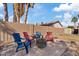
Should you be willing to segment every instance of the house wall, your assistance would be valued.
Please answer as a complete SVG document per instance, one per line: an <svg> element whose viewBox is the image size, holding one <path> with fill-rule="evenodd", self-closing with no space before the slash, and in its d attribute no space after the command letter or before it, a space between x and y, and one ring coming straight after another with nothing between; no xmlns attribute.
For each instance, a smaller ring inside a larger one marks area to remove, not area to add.
<svg viewBox="0 0 79 59"><path fill-rule="evenodd" d="M62 28L62 27L59 23L55 23L57 24L54 24L54 27L58 28Z"/></svg>
<svg viewBox="0 0 79 59"><path fill-rule="evenodd" d="M62 28L62 26L58 23L57 23L50 26L57 28Z"/></svg>

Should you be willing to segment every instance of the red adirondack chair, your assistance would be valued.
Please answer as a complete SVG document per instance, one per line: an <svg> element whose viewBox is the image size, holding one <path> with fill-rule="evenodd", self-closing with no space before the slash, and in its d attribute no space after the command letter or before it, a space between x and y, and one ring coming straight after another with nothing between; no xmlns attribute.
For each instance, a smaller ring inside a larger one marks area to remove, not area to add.
<svg viewBox="0 0 79 59"><path fill-rule="evenodd" d="M33 36L29 36L27 32L23 32L24 37L27 39L33 40L34 39Z"/></svg>
<svg viewBox="0 0 79 59"><path fill-rule="evenodd" d="M54 38L52 32L47 32L46 36L45 37L46 41L50 41L54 42Z"/></svg>
<svg viewBox="0 0 79 59"><path fill-rule="evenodd" d="M31 38L30 37L27 32L23 32L24 37L27 39Z"/></svg>
<svg viewBox="0 0 79 59"><path fill-rule="evenodd" d="M28 40L30 43L31 41L30 37L27 32L23 32L23 34L27 41ZM30 46L31 46L31 45L30 44Z"/></svg>

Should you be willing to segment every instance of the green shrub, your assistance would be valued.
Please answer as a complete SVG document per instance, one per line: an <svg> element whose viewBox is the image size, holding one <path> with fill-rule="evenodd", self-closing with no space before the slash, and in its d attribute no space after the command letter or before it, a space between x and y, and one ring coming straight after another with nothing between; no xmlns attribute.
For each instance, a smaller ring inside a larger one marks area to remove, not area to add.
<svg viewBox="0 0 79 59"><path fill-rule="evenodd" d="M70 26L66 27L69 28L74 29L74 26Z"/></svg>

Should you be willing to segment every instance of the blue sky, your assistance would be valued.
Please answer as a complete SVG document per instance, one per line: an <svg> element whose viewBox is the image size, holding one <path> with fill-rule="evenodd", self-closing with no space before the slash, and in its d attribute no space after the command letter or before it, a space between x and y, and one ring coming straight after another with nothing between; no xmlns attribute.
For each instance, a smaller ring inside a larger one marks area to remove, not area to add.
<svg viewBox="0 0 79 59"><path fill-rule="evenodd" d="M78 4L72 3L37 3L39 4L35 4L34 7L35 8L29 8L28 16L27 23L32 24L37 24L35 23L41 24L39 23L44 22L45 23L54 21L59 20L62 24L64 26L73 25L73 22L72 24L71 20L73 16L77 16L77 15L79 12L79 4L77 3ZM9 21L12 21L13 15L13 4L8 4L8 9L9 17ZM3 4L0 4L0 18L3 18L3 13L4 15L3 10ZM23 16L21 19L22 24L24 21L23 22L24 17Z"/></svg>

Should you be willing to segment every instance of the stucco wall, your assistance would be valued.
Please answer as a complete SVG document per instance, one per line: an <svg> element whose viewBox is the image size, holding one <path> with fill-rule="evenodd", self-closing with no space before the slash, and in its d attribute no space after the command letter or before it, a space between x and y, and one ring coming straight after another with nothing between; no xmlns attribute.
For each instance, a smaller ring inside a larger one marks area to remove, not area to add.
<svg viewBox="0 0 79 59"><path fill-rule="evenodd" d="M53 25L54 27L58 28L62 28L62 26L58 23L57 23Z"/></svg>

